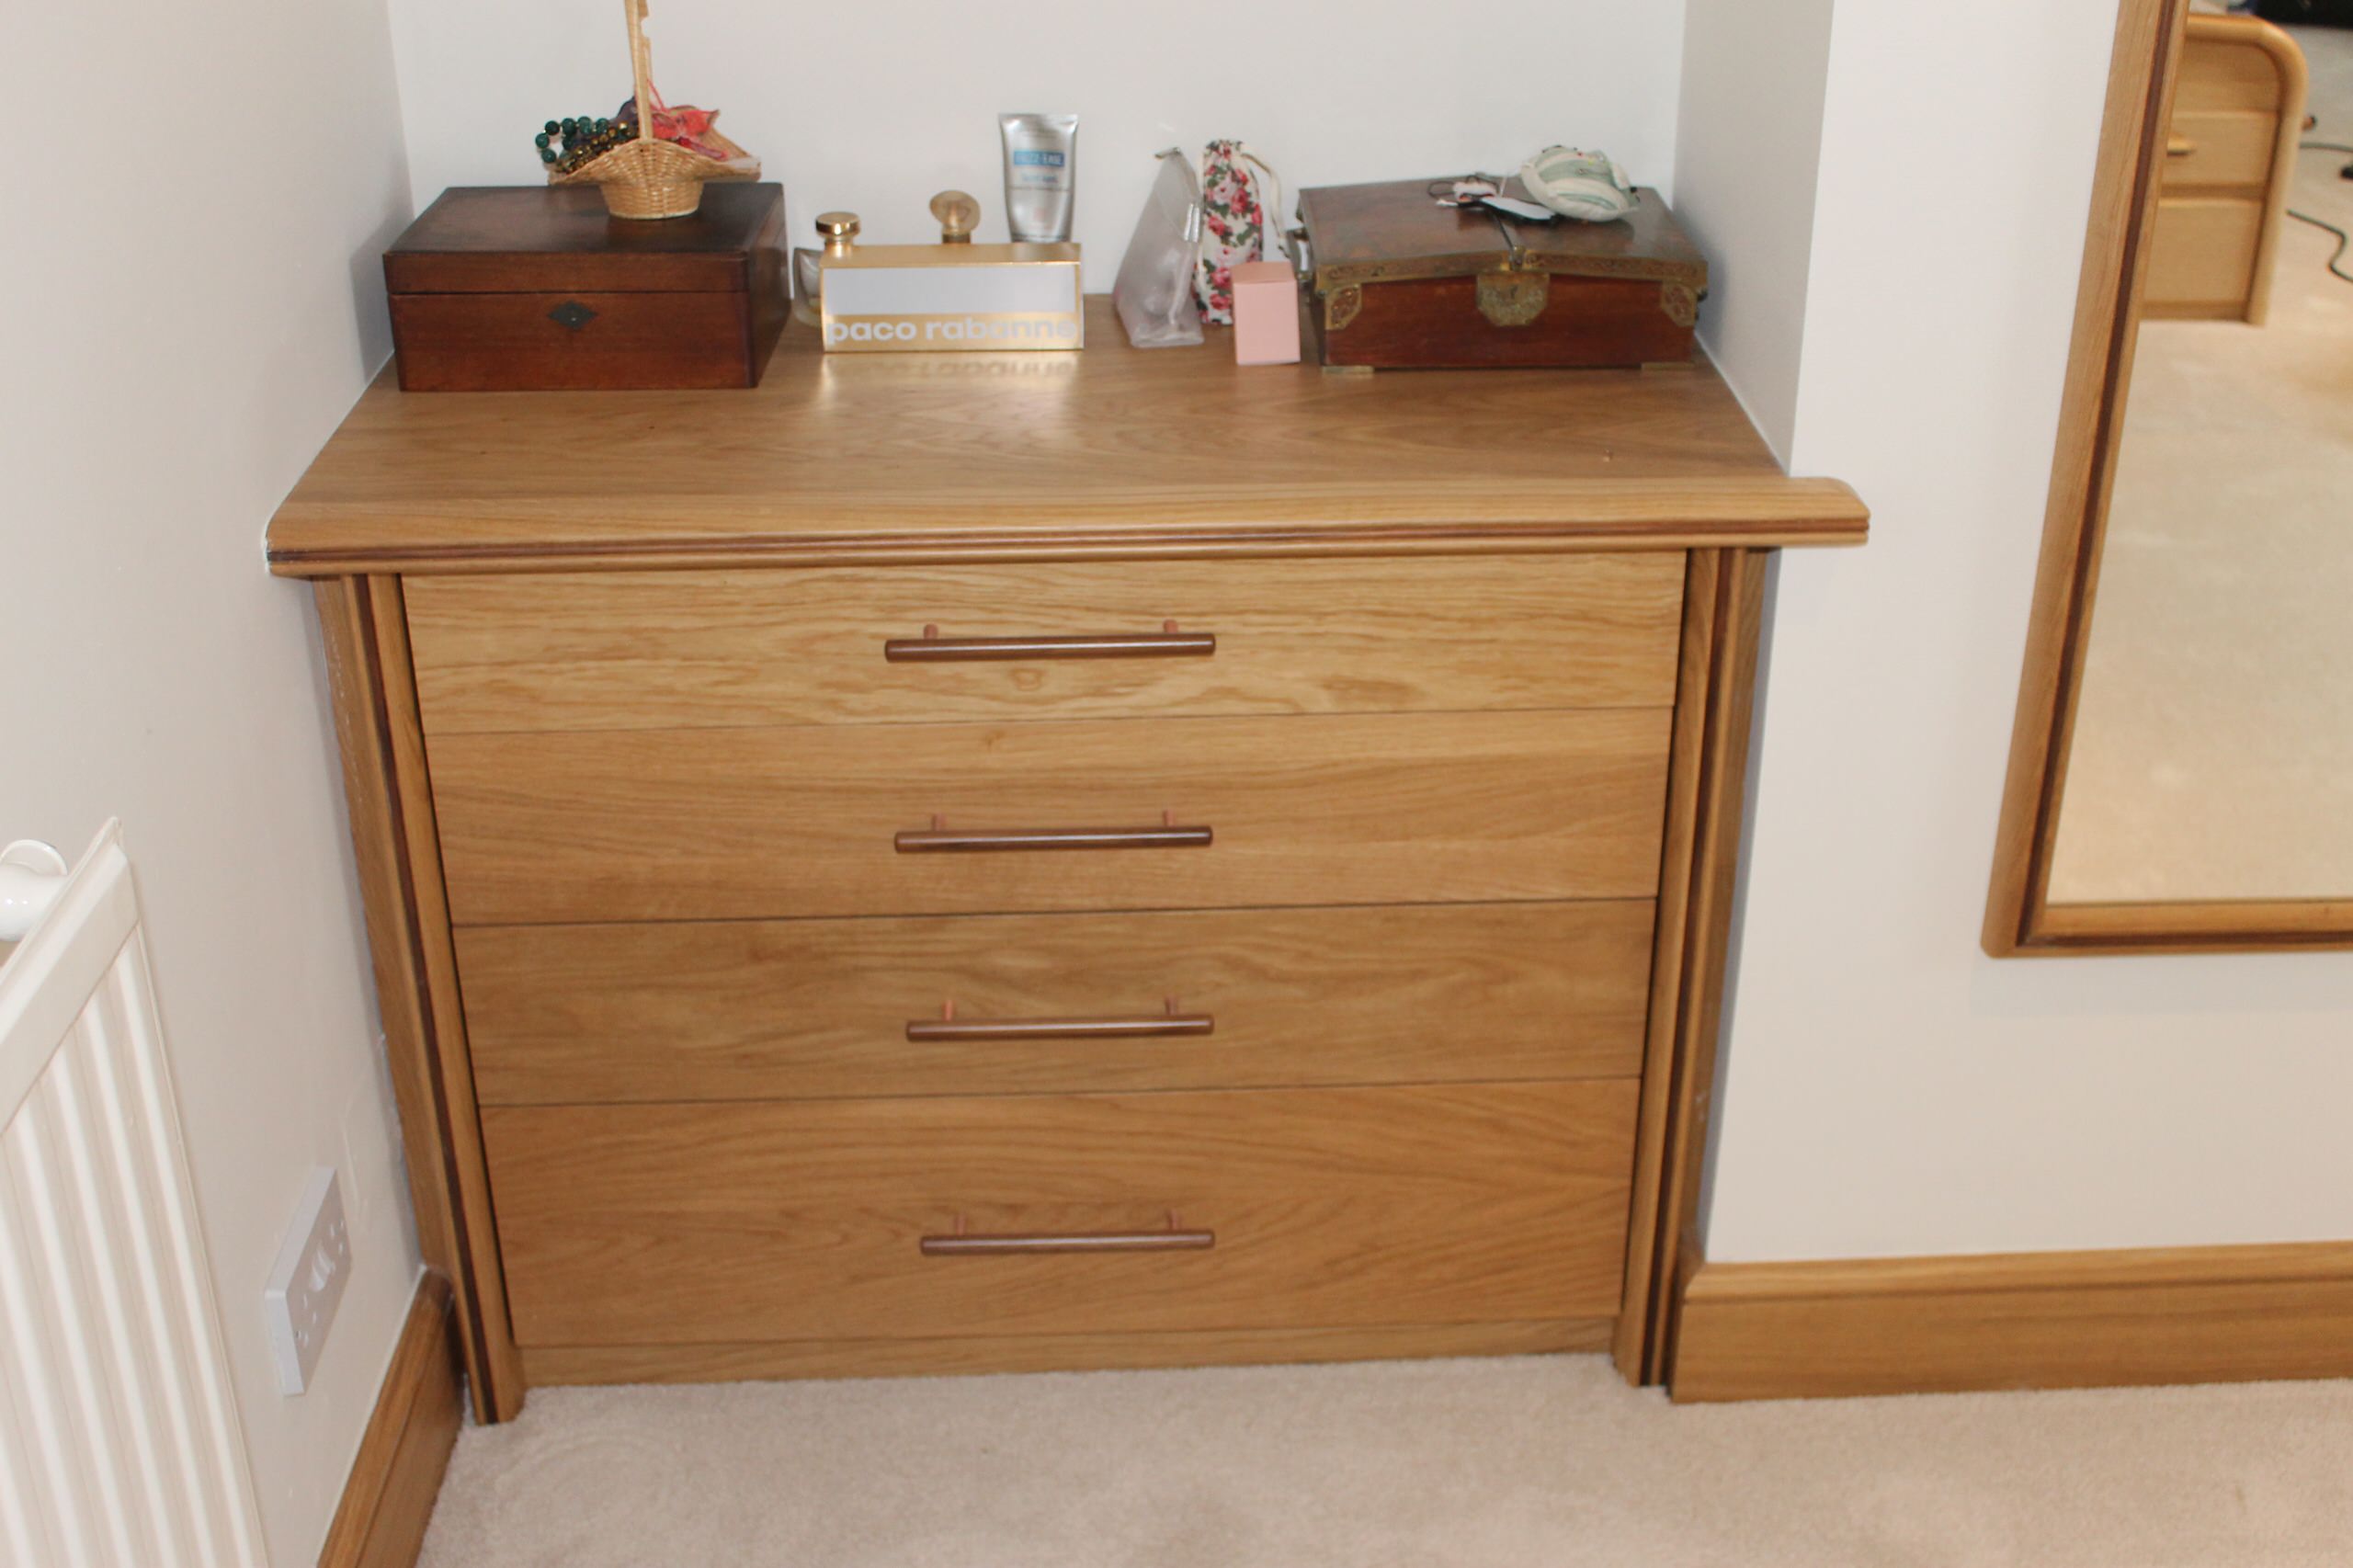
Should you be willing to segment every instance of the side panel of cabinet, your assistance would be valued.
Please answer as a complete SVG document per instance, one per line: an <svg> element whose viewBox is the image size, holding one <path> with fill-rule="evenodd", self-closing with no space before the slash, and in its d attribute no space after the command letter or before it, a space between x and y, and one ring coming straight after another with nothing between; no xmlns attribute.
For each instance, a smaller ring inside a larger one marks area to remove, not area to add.
<svg viewBox="0 0 2353 1568"><path fill-rule="evenodd" d="M398 578L322 579L316 588L357 865L421 1248L426 1265L449 1276L455 1287L455 1311L477 1418L486 1422L510 1418L521 1409L525 1385L508 1317L483 1159Z"/></svg>
<svg viewBox="0 0 2353 1568"><path fill-rule="evenodd" d="M1699 1194L1721 1029L1721 1010L1747 779L1747 764L1768 551L1729 550L1691 551L1686 586L1682 651L1669 772L1646 1053L1637 1138L1626 1282L1613 1353L1622 1375L1636 1383L1664 1382L1671 1371L1679 1303L1688 1273L1699 1262Z"/></svg>

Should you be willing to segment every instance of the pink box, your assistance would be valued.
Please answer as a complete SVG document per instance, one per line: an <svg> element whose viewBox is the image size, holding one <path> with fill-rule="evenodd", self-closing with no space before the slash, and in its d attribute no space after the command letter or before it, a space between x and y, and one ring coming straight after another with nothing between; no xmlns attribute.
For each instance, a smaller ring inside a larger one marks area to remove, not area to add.
<svg viewBox="0 0 2353 1568"><path fill-rule="evenodd" d="M1297 277L1288 261L1257 261L1240 264L1232 269L1234 307L1234 342L1236 363L1245 365L1298 363L1301 356Z"/></svg>

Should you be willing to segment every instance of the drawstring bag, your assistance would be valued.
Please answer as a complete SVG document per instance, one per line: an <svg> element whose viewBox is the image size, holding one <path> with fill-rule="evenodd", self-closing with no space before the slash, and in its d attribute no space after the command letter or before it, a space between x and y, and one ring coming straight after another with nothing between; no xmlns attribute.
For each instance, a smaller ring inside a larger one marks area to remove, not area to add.
<svg viewBox="0 0 2353 1568"><path fill-rule="evenodd" d="M1202 321L1230 325L1233 319L1232 268L1243 263L1266 258L1271 224L1280 217L1281 188L1279 179L1268 165L1245 150L1240 140L1223 139L1211 142L1203 157L1199 185L1202 213L1195 291Z"/></svg>

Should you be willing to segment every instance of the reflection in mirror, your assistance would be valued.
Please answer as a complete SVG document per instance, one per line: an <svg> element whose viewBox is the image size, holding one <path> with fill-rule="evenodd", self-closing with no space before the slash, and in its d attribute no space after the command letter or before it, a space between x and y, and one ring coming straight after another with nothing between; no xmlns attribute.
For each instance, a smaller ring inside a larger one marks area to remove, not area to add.
<svg viewBox="0 0 2353 1568"><path fill-rule="evenodd" d="M2353 26L2273 26L2250 17L2191 15L2179 47L2172 114L2161 132L2137 338L2126 347L2115 473L2091 558L2091 607L2071 740L2065 745L2045 897L2052 905L2353 899L2353 251L2342 239L2353 227Z"/></svg>

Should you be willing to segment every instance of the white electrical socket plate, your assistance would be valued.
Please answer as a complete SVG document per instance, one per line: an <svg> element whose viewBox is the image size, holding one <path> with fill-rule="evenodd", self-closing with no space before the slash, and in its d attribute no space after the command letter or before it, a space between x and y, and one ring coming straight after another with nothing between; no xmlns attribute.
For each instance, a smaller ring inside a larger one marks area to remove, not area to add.
<svg viewBox="0 0 2353 1568"><path fill-rule="evenodd" d="M272 1268L264 1300L264 1315L282 1394L298 1395L304 1392L313 1372L352 1268L351 1241L335 1169L320 1165L305 1184L293 1223Z"/></svg>

